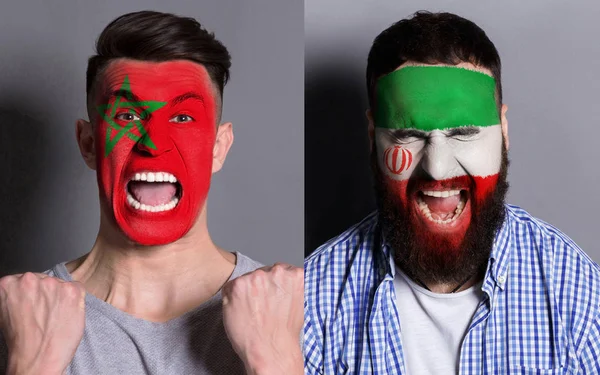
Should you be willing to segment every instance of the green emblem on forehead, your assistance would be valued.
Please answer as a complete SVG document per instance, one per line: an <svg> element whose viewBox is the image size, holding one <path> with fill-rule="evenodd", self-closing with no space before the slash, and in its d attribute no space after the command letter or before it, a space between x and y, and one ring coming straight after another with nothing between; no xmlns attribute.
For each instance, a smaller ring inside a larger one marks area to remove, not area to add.
<svg viewBox="0 0 600 375"><path fill-rule="evenodd" d="M114 121L115 114L118 108L129 108L129 112L138 116L144 120L148 115L164 106L167 102L149 101L133 101L133 95L131 91L130 84L128 77L126 76L117 96L113 104L106 104L96 107L99 113L109 126L106 133L105 144L105 158L109 155L117 143L125 136L135 142L139 142L152 149L156 149L156 145L152 141L140 120L134 120L123 126ZM140 108L142 111L138 115L133 108ZM133 133L137 129L138 134Z"/></svg>
<svg viewBox="0 0 600 375"><path fill-rule="evenodd" d="M393 72L380 78L377 83L376 96L376 107L374 113L376 127L394 129L401 129L412 128L428 131L464 126L488 126L501 124L495 98L495 82L494 78L483 73L456 67L422 66L410 66Z"/></svg>

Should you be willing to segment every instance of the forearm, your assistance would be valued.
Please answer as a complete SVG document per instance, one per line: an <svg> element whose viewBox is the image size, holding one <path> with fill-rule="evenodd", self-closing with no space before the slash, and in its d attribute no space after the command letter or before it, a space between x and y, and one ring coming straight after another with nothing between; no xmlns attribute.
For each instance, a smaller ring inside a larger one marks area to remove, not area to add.
<svg viewBox="0 0 600 375"><path fill-rule="evenodd" d="M299 344L295 342L295 345L286 350L282 350L269 355L261 354L258 351L250 357L244 360L247 375L278 375L282 374L291 375L303 375L304 371L303 367L304 365L302 352Z"/></svg>
<svg viewBox="0 0 600 375"><path fill-rule="evenodd" d="M9 354L6 370L6 375L37 375L41 374L48 375L61 375L64 373L64 369L56 369L55 366L47 361L43 361L39 356L32 355L26 356L21 355L17 354Z"/></svg>

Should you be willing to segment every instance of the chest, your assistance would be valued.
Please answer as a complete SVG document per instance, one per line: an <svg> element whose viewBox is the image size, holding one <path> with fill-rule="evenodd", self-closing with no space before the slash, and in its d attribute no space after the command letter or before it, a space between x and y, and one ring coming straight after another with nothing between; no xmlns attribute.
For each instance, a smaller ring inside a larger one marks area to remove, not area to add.
<svg viewBox="0 0 600 375"><path fill-rule="evenodd" d="M398 270L394 282L394 287L397 303L397 311L399 315L404 365L408 372L413 375L434 374L450 374L457 373L458 369L461 344L469 327L474 313L482 297L481 286L477 285L458 293L442 294L434 293L416 285Z"/></svg>
<svg viewBox="0 0 600 375"><path fill-rule="evenodd" d="M573 346L561 323L562 318L555 307L547 301L510 301L510 295L498 294L492 305L486 298L480 302L468 322L468 326L457 346L457 372L462 375L499 373L506 374L564 374L577 372ZM372 306L360 316L347 311L338 314L329 322L326 334L324 367L334 369L336 374L411 374L408 362L412 353L420 353L425 361L433 361L449 341L434 342L430 340L419 342L410 337L402 317L401 306L391 302L392 292L387 299L375 300ZM536 304L535 308L528 308L532 303Z"/></svg>
<svg viewBox="0 0 600 375"><path fill-rule="evenodd" d="M129 374L133 375L176 374L192 373L197 374L228 374L243 373L243 364L233 350L228 340L221 321L192 321L188 324L176 327L127 324L116 322L104 316L95 315L86 319L86 326L83 338L67 371L68 375L93 374Z"/></svg>

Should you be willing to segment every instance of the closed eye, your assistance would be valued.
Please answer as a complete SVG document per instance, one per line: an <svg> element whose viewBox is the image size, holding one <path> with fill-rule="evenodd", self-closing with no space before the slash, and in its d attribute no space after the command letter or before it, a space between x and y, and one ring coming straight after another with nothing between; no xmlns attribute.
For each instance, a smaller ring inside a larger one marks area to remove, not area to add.
<svg viewBox="0 0 600 375"><path fill-rule="evenodd" d="M192 122L195 120L191 116L183 114L178 114L180 115L175 116L169 120L170 122L179 123L185 123Z"/></svg>
<svg viewBox="0 0 600 375"><path fill-rule="evenodd" d="M421 130L415 129L398 129L394 131L393 130L392 135L394 139L397 143L405 144L423 140L427 139L428 133Z"/></svg>
<svg viewBox="0 0 600 375"><path fill-rule="evenodd" d="M453 128L446 133L447 137L456 139L460 141L468 141L474 139L480 132L480 128L475 126L465 126L463 127Z"/></svg>
<svg viewBox="0 0 600 375"><path fill-rule="evenodd" d="M416 142L423 141L425 140L423 138L413 137L405 137L401 138L395 138L394 141L397 145L398 144L402 145L409 144Z"/></svg>

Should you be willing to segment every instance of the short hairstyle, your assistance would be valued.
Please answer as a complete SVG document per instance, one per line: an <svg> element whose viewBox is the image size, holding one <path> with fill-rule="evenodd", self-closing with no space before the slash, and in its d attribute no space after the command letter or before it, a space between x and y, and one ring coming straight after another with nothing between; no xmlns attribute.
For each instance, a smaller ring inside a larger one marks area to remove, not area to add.
<svg viewBox="0 0 600 375"><path fill-rule="evenodd" d="M86 75L86 90L88 101L93 89L98 75L102 74L103 70L111 60L122 58L154 62L160 62L172 60L188 60L203 65L207 71L210 78L218 90L219 97L222 98L223 89L230 76L231 57L226 47L209 32L195 19L188 17L182 17L172 14L153 11L141 11L125 14L115 19L102 31L96 43L96 55L89 57Z"/></svg>
<svg viewBox="0 0 600 375"><path fill-rule="evenodd" d="M401 65L409 61L426 64L442 64L455 65L462 62L467 62L479 67L483 67L489 69L496 81L496 97L499 111L502 103L501 70L501 61L497 50L483 30L474 23L466 19L451 13L433 13L425 11L418 11L410 18L398 21L378 35L375 39L369 53L366 74L367 85L370 107L374 109L375 89L378 78L395 70Z"/></svg>

